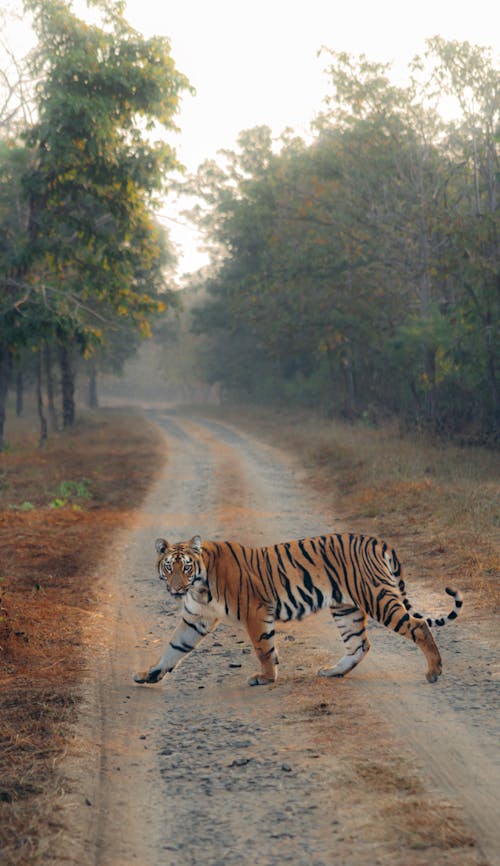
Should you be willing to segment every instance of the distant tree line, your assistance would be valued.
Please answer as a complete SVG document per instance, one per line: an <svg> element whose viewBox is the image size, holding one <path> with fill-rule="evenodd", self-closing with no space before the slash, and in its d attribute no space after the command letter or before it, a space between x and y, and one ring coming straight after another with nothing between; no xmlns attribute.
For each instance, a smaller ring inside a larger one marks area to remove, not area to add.
<svg viewBox="0 0 500 866"><path fill-rule="evenodd" d="M406 87L391 84L389 66L328 51L330 95L314 125L312 141L306 142L288 131L277 144L265 126L240 134L237 152L222 152L223 163L206 162L188 187L200 201L193 212L211 247L214 263L203 282L204 297L194 314L207 376L222 383L227 393L270 401L282 398L353 418L375 419L396 414L410 423L453 432L469 428L484 436L497 429L500 416L499 369L500 274L499 261L499 74L489 50L436 37L427 41L425 56L412 62ZM456 108L456 119L445 121L439 108L444 97Z"/></svg>
<svg viewBox="0 0 500 866"><path fill-rule="evenodd" d="M38 41L35 51L21 64L8 52L0 83L0 451L3 446L6 399L9 387L16 385L18 412L22 405L23 381L27 378L35 385L42 442L50 425L72 426L75 416L75 366L85 364L90 379L90 399L95 399L96 368L119 367L150 329L150 319L173 301L164 276L174 257L167 238L154 218L155 200L164 190L166 175L178 166L173 148L159 140L162 131L175 129L174 118L182 91L190 86L173 64L168 40L156 37L146 40L125 22L121 0L93 0L102 17L101 25L89 25L75 16L66 0L24 0L25 13L31 15Z"/></svg>

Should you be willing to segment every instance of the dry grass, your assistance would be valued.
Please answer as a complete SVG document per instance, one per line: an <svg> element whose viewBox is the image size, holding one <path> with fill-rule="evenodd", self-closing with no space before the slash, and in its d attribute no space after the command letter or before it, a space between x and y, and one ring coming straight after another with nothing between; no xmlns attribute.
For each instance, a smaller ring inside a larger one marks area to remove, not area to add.
<svg viewBox="0 0 500 866"><path fill-rule="evenodd" d="M331 782L342 801L332 810L342 822L357 827L357 840L373 847L373 863L400 863L402 853L405 863L412 866L434 863L456 865L483 862L475 840L464 821L464 816L458 801L450 801L428 785L428 775L418 756L409 751L387 720L379 716L374 720L373 708L366 701L362 693L342 688L336 689L334 698L326 688L323 699L310 701L310 685L294 686L297 699L296 713L287 716L287 724L296 725L297 721L312 724L302 742L307 755L317 743L319 751L325 743L331 743L330 768Z"/></svg>
<svg viewBox="0 0 500 866"><path fill-rule="evenodd" d="M375 810L379 814L380 825L388 835L397 833L401 847L412 850L427 849L458 849L475 846L475 840L465 825L457 804L446 801L426 791L414 767L405 764L391 757L389 749L389 758L374 759L367 756L365 761L354 761L353 770L360 783L372 793L376 801Z"/></svg>
<svg viewBox="0 0 500 866"><path fill-rule="evenodd" d="M397 760L374 759L367 756L366 761L353 761L353 770L360 783L373 795L375 801L374 810L379 816L380 826L388 837L397 834L402 848L413 850L426 849L461 849L475 846L475 840L465 825L457 804L446 801L442 798L426 791L414 768L401 763Z"/></svg>
<svg viewBox="0 0 500 866"><path fill-rule="evenodd" d="M90 576L117 527L126 527L162 462L164 444L158 433L140 418L111 414L91 416L71 433L53 437L41 453L36 446L36 434L18 426L7 431L12 448L0 458L0 670L0 844L3 866L51 863L54 837L60 832L57 804L62 784L57 768L78 707L82 662L80 640L83 619L92 615L95 602ZM456 575L458 585L471 589L479 605L499 603L492 575L497 563L494 539L497 516L496 455L483 449L436 445L421 438L401 437L394 428L379 429L355 428L296 414L284 415L237 411L233 419L297 454L345 527L383 535L396 543L415 574L440 579L440 586ZM361 724L366 708L358 707L356 712L336 715L336 748L341 755L358 735L359 748L345 771L354 786L362 785L372 792L374 809L379 810L381 832L396 832L403 848L432 858L432 848L451 853L472 843L452 803L446 810L422 792L417 769L386 760L395 745L388 739L379 762ZM301 712L304 720L321 719L331 729L330 703L307 699ZM84 480L91 498L71 496L65 504L54 507L62 482Z"/></svg>
<svg viewBox="0 0 500 866"><path fill-rule="evenodd" d="M401 809L400 799L395 803L388 803L380 811L381 820L385 826L399 832L402 848L417 850L422 849L436 849L440 850L472 848L476 843L473 837L464 824L456 804L446 803L441 799L437 810L436 803L425 796L407 798L404 802L404 809Z"/></svg>
<svg viewBox="0 0 500 866"><path fill-rule="evenodd" d="M164 458L164 442L159 433L141 418L113 413L96 413L69 433L54 435L41 452L36 446L36 430L30 430L30 419L9 425L10 450L0 456L0 815L0 845L3 866L50 863L54 837L59 832L57 806L62 784L57 768L78 707L80 681L84 672L81 642L83 620L93 615L95 601L91 575L117 529L129 525L134 509L141 501ZM68 487L68 483L84 483L82 487Z"/></svg>
<svg viewBox="0 0 500 866"><path fill-rule="evenodd" d="M316 484L331 502L339 527L382 536L395 545L411 571L412 580L421 577L431 579L440 590L450 582L474 594L474 605L500 608L500 592L498 578L500 567L499 545L500 496L498 452L480 447L465 447L433 440L423 435L402 435L395 424L371 428L322 419L306 413L221 408L214 411L296 454Z"/></svg>

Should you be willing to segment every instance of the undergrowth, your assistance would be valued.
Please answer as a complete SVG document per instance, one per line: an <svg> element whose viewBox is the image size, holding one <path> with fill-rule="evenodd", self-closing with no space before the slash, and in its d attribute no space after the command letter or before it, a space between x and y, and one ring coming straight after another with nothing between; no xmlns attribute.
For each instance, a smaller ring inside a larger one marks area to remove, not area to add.
<svg viewBox="0 0 500 866"><path fill-rule="evenodd" d="M331 531L344 530L380 535L395 545L408 565L412 579L428 578L441 590L450 581L474 594L474 605L500 609L499 557L500 492L497 451L479 446L461 446L420 434L401 433L396 424L371 427L365 424L353 425L294 411L286 412L223 406L211 409L212 413L256 433L292 452L306 469L314 483L323 493L337 519Z"/></svg>
<svg viewBox="0 0 500 866"><path fill-rule="evenodd" d="M128 526L165 457L164 441L157 429L138 416L96 412L64 434L54 434L43 449L37 448L37 430L31 431L29 417L10 425L8 451L0 455L0 844L2 866L53 863L54 839L61 830L58 806L66 785L58 770L78 707L85 660L81 645L84 620L93 615L95 605L93 573L117 531Z"/></svg>

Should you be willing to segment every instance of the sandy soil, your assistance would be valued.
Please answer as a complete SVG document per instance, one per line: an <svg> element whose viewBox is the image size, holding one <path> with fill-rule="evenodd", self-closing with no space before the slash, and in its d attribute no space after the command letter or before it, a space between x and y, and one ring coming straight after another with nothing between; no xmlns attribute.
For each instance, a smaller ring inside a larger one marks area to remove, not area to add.
<svg viewBox="0 0 500 866"><path fill-rule="evenodd" d="M255 659L245 634L223 624L160 685L140 688L131 682L132 671L146 668L158 655L179 614L154 574L154 539L161 535L177 540L199 533L202 537L262 544L344 529L307 485L301 469L286 455L229 426L164 410L149 413L163 429L169 453L167 466L138 517L135 532L120 536L97 575L103 605L88 628L88 677L81 720L63 769L70 792L64 803L65 826L55 861L102 866L276 866L288 863L297 866L439 866L500 865L498 714L498 640L487 622L479 629L467 607L460 621L436 633L444 661L444 674L437 685L426 684L424 659L412 645L374 623L370 631L372 649L366 660L343 681L316 678L316 670L342 654L341 641L326 611L279 631L280 679L272 687L248 688L245 680L255 669ZM409 597L420 609L432 612L448 607L439 591L408 582Z"/></svg>

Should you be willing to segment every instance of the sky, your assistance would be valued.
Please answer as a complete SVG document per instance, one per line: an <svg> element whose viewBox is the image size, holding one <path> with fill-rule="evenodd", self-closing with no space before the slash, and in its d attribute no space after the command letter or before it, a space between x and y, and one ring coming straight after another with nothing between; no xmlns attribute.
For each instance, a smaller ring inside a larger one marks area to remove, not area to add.
<svg viewBox="0 0 500 866"><path fill-rule="evenodd" d="M197 92L194 97L184 96L177 122L182 131L173 139L179 158L189 171L194 171L204 159L216 157L218 149L234 147L239 132L263 124L269 125L277 137L289 126L299 134L307 135L310 122L319 112L328 89L328 80L324 71L329 57L317 55L322 46L356 55L364 53L370 60L393 63L394 80L401 80L413 56L424 52L426 38L439 34L445 38L491 46L498 52L500 45L500 12L492 0L475 0L474 4L453 0L416 0L410 3L390 0L270 0L127 0L126 17L130 24L147 36L155 34L169 37L176 67L188 77ZM167 207L163 216L180 255L179 273L195 270L206 262L206 257L196 250L199 243L195 228L172 222L179 217Z"/></svg>
<svg viewBox="0 0 500 866"><path fill-rule="evenodd" d="M177 121L181 131L172 139L180 161L192 172L206 159L214 158L220 149L234 148L239 132L263 124L269 125L277 138L288 126L300 135L307 135L310 123L319 112L328 89L328 79L323 69L328 65L328 55L317 56L322 46L358 56L363 53L371 60L393 64L393 80L401 81L413 56L424 52L426 38L439 34L449 40L464 40L500 51L500 12L493 0L414 0L406 3L398 0L273 0L127 0L125 15L130 24L146 36L159 35L169 37L176 67L186 75L196 90L196 96L184 95ZM169 200L162 211L161 218L171 235L179 256L179 273L193 271L205 264L208 258L197 249L200 241L195 228L180 217L176 205ZM76 0L75 9L79 15L84 0Z"/></svg>

